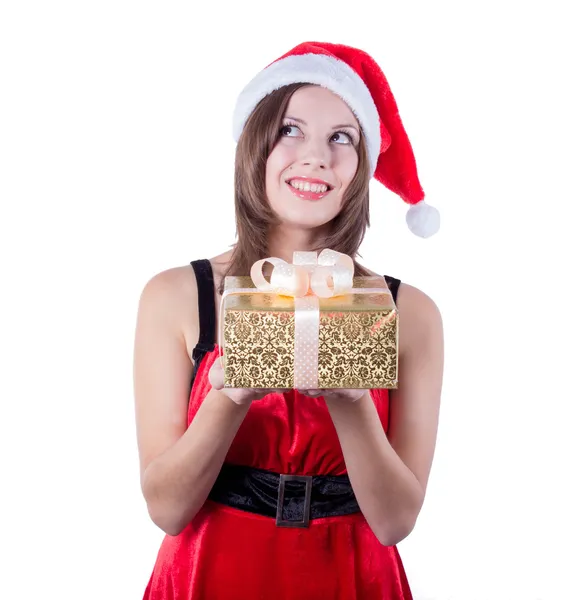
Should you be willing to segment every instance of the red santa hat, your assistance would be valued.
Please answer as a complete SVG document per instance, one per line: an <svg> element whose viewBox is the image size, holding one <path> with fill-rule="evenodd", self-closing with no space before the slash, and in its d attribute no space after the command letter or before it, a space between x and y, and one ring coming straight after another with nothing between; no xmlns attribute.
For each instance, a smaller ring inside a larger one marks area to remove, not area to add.
<svg viewBox="0 0 585 600"><path fill-rule="evenodd" d="M419 180L413 151L400 117L397 105L386 78L378 64L364 51L344 45L318 42L303 42L269 65L252 79L239 95L234 114L233 126L234 138L238 141L247 120L258 103L267 95L283 86L294 83L305 83L318 85L328 89L342 98L354 113L363 131L370 165L370 175L399 196L410 206L406 218L409 229L418 236L428 238L436 233L441 225L439 211L424 201L425 196Z"/></svg>

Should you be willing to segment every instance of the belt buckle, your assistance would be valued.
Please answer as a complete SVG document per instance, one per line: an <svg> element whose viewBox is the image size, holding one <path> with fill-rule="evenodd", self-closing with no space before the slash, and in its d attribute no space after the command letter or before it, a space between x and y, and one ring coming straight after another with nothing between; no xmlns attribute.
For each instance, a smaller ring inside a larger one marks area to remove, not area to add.
<svg viewBox="0 0 585 600"><path fill-rule="evenodd" d="M281 474L279 482L276 521L276 526L283 527L294 527L305 528L309 526L310 512L310 504L312 485L312 476L290 475ZM283 509L285 484L290 481L299 481L305 483L305 493L303 513L303 520L288 520L283 518Z"/></svg>

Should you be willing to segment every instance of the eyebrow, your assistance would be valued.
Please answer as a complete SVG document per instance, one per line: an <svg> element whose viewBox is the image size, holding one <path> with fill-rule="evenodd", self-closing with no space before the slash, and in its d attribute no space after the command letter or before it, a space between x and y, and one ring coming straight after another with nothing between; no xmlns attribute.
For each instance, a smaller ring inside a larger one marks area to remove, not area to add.
<svg viewBox="0 0 585 600"><path fill-rule="evenodd" d="M355 125L347 124L340 124L332 127L332 129L345 128L351 128L359 132L359 129L354 126ZM293 120L300 123L304 125L308 125L307 124L304 120L291 116L286 116L285 119L288 119Z"/></svg>

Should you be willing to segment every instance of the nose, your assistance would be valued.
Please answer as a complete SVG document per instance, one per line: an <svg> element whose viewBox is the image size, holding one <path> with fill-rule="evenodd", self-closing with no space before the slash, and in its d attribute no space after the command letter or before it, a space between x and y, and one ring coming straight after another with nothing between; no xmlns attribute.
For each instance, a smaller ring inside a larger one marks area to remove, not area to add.
<svg viewBox="0 0 585 600"><path fill-rule="evenodd" d="M330 166L331 156L331 151L328 145L318 140L314 139L313 141L307 141L304 145L304 151L301 156L301 162L303 166L326 169Z"/></svg>

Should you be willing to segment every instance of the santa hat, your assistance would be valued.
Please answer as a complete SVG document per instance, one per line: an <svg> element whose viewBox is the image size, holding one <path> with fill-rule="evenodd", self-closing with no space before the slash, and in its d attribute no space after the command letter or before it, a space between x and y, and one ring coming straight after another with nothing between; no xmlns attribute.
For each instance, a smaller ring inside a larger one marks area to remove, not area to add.
<svg viewBox="0 0 585 600"><path fill-rule="evenodd" d="M342 98L354 113L364 133L370 165L370 175L399 196L410 206L406 218L409 229L415 234L426 239L439 231L440 217L438 210L424 202L425 196L419 181L413 151L400 117L396 103L386 78L378 64L364 51L344 45L318 42L303 42L269 65L252 79L238 97L233 120L234 139L238 141L246 122L258 103L267 95L284 86L294 83L306 83L318 85L328 89Z"/></svg>

